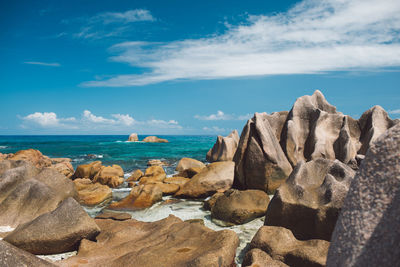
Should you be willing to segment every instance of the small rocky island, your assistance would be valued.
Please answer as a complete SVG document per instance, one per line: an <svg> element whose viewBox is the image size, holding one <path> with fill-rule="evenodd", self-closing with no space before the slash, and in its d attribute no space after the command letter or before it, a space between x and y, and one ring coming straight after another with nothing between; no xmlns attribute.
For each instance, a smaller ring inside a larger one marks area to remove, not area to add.
<svg viewBox="0 0 400 267"><path fill-rule="evenodd" d="M100 160L81 165L74 170L68 158L50 158L33 149L19 151L14 154L0 154L0 226L10 231L0 231L0 266L234 266L238 263L247 266L396 266L400 257L400 225L399 221L400 207L400 120L392 120L381 106L375 106L364 112L358 120L337 111L335 106L329 104L321 92L317 91L312 95L298 98L290 110L271 113L257 113L245 125L240 136L236 130L226 137L218 136L216 143L205 156L207 163L184 157L178 162L174 176L167 175L163 166L167 164L160 159L149 162L147 170L135 170L127 176L119 165L105 166ZM151 208L155 205L179 205L186 201L201 201L204 210L209 211L213 223L226 228L218 231L206 227L203 220L190 218L183 220L173 215L151 222L132 219L131 214ZM240 225L245 233L248 223L262 217L264 223L247 242L228 227ZM77 250L76 254L57 261L38 255L62 254ZM127 188L130 194L122 198L115 197L116 190ZM150 135L143 142L169 142ZM95 216L89 216L87 210L91 207L101 207ZM139 141L137 134L131 134L129 141Z"/></svg>

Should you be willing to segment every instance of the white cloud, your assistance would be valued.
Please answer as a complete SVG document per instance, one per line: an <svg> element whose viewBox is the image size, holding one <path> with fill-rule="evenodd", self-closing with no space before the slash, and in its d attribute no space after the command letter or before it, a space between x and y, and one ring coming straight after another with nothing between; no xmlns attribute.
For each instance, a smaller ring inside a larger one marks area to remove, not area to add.
<svg viewBox="0 0 400 267"><path fill-rule="evenodd" d="M36 112L20 118L25 122L21 127L28 128L31 126L39 126L45 128L81 129L84 130L95 129L118 130L131 130L136 129L139 131L143 130L146 131L151 131L161 129L184 129L176 120L161 120L155 119L139 121L136 120L128 114L110 114L111 118L106 118L102 116L97 116L88 110L84 110L80 119L76 119L75 117L63 118L58 118L57 114L53 112Z"/></svg>
<svg viewBox="0 0 400 267"><path fill-rule="evenodd" d="M100 21L106 24L120 22L124 23L128 23L142 21L154 21L155 19L150 12L150 11L143 9L137 9L133 10L129 10L124 12L109 12L101 13L91 18L92 21Z"/></svg>
<svg viewBox="0 0 400 267"><path fill-rule="evenodd" d="M55 63L38 62L36 61L27 61L25 62L24 63L24 64L35 65L47 66L54 67L58 67L62 66L60 64L55 62Z"/></svg>
<svg viewBox="0 0 400 267"><path fill-rule="evenodd" d="M91 113L92 112L88 110L84 110L83 115L83 119L90 122L94 123L107 124L114 124L115 122L115 120L111 119L107 119L101 116L97 116Z"/></svg>
<svg viewBox="0 0 400 267"><path fill-rule="evenodd" d="M215 133L225 133L231 131L230 129L221 128L217 126L213 126L211 127L202 127L203 131Z"/></svg>
<svg viewBox="0 0 400 267"><path fill-rule="evenodd" d="M150 11L145 9L136 9L132 10L128 10L124 12L104 12L88 18L78 18L74 20L64 20L64 24L68 24L74 21L78 21L82 23L79 32L72 34L72 36L76 38L89 39L97 39L116 36L120 36L131 29L129 25L130 23L141 22L149 22L157 20L152 16Z"/></svg>
<svg viewBox="0 0 400 267"><path fill-rule="evenodd" d="M148 73L129 75L118 75L106 80L85 82L83 86L107 86L114 87L143 85L181 79L211 79L260 75L301 74L323 73L327 71L372 70L400 65L400 40L399 36L400 24L400 1L396 0L304 0L286 12L268 16L249 16L243 24L235 26L229 25L225 33L197 39L189 39L164 43L125 42L112 47L118 55L110 58L114 61L128 63L133 66L151 69Z"/></svg>
<svg viewBox="0 0 400 267"><path fill-rule="evenodd" d="M216 120L249 120L247 119L251 118L251 114L242 115L236 116L232 114L226 114L222 111L218 110L216 114L207 115L205 116L199 115L195 115L194 118L201 120L213 121Z"/></svg>
<svg viewBox="0 0 400 267"><path fill-rule="evenodd" d="M39 125L43 127L65 127L69 126L61 122L74 122L77 120L73 117L67 118L58 118L55 112L42 112L44 113L39 112L35 112L35 113L30 114L22 118L25 122L27 122Z"/></svg>
<svg viewBox="0 0 400 267"><path fill-rule="evenodd" d="M390 114L400 114L400 109L395 109L397 110L391 110L387 112Z"/></svg>
<svg viewBox="0 0 400 267"><path fill-rule="evenodd" d="M182 128L176 120L168 120L170 121L160 120L153 119L146 122L144 123L146 124L155 127L153 126L160 128L167 128L182 129Z"/></svg>
<svg viewBox="0 0 400 267"><path fill-rule="evenodd" d="M125 115L123 114L114 114L111 116L117 119L117 123L119 122L124 125L129 126L133 125L135 122L135 121L130 115L126 114Z"/></svg>

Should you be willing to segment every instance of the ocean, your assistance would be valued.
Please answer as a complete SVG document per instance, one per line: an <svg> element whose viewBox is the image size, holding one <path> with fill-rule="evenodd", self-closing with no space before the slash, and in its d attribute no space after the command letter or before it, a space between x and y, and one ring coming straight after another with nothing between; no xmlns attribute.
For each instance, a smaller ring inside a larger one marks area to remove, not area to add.
<svg viewBox="0 0 400 267"><path fill-rule="evenodd" d="M32 148L40 151L45 155L51 157L66 157L71 158L73 167L96 160L100 160L104 165L119 164L127 174L135 169L145 169L147 166L147 161L151 159L159 159L167 162L170 166L166 167L167 174L172 174L177 163L181 158L186 157L193 158L205 162L206 155L207 151L211 148L216 140L216 136L158 136L158 137L167 139L170 143L155 143L133 142L127 142L128 135L80 135L60 136L56 135L48 136L22 136L0 136L0 153L13 153L20 150ZM140 141L147 136L139 136Z"/></svg>

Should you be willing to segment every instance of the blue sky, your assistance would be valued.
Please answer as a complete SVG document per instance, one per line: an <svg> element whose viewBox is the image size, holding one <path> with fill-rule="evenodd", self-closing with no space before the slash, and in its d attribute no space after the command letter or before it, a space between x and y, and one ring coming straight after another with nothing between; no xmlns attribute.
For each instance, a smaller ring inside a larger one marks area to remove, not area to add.
<svg viewBox="0 0 400 267"><path fill-rule="evenodd" d="M0 2L0 134L128 134L135 131L141 134L225 134L234 129L241 129L254 112L272 112L290 109L296 98L319 89L338 110L357 118L373 105L380 105L387 110L392 118L400 118L400 2L396 0L369 0L241 1L237 0L223 1L71 1L16 1Z"/></svg>

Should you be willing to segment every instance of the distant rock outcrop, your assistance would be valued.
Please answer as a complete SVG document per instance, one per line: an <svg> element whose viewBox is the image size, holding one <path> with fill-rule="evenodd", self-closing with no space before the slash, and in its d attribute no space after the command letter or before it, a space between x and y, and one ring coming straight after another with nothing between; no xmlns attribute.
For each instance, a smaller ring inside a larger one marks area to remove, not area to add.
<svg viewBox="0 0 400 267"><path fill-rule="evenodd" d="M131 142L135 142L139 141L137 133L133 133L129 136L128 141Z"/></svg>
<svg viewBox="0 0 400 267"><path fill-rule="evenodd" d="M332 236L332 241L328 255L327 266L398 266L400 257L400 189L400 122L376 139L369 149L351 185ZM368 123L374 125L366 136L366 142L370 142L379 132L379 126L375 123L372 114L371 119ZM382 109L374 108L366 113L382 114ZM387 124L387 119L379 121ZM385 112L382 117L386 118ZM388 126L384 124L383 129Z"/></svg>
<svg viewBox="0 0 400 267"><path fill-rule="evenodd" d="M310 96L306 95L297 99L289 113L285 112L273 113L269 115L265 113L256 113L254 117L248 121L242 132L238 147L234 157L235 165L235 186L241 189L260 189L270 193L274 192L279 185L288 177L292 169L301 161L311 161L319 158L333 160L337 159L357 170L363 156L373 141L381 134L395 124L380 106L376 106L367 111L357 120L336 111L336 107L328 103L322 93L317 90Z"/></svg>
<svg viewBox="0 0 400 267"><path fill-rule="evenodd" d="M239 140L239 136L237 130L233 130L227 137L219 136L218 135L217 140L213 147L209 150L206 156L206 160L209 162L224 161L232 161L238 145Z"/></svg>
<svg viewBox="0 0 400 267"><path fill-rule="evenodd" d="M168 140L166 139L159 138L155 136L149 136L145 138L144 137L143 142L154 143L168 143Z"/></svg>
<svg viewBox="0 0 400 267"><path fill-rule="evenodd" d="M303 240L312 239L323 239L329 241L342 205L355 172L345 164L337 160L333 161L325 159L318 159L308 162L300 161L285 183L280 186L277 190L269 205L265 218L265 225L276 226L282 226L291 230L296 237Z"/></svg>

